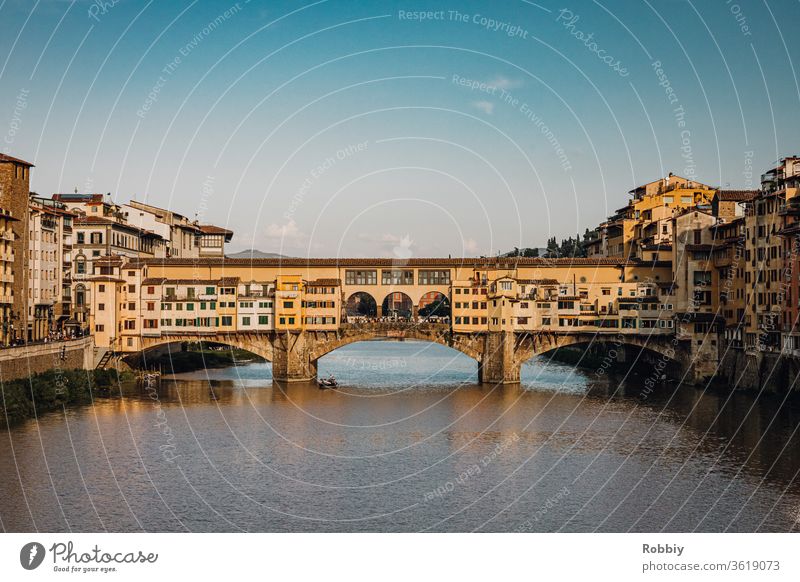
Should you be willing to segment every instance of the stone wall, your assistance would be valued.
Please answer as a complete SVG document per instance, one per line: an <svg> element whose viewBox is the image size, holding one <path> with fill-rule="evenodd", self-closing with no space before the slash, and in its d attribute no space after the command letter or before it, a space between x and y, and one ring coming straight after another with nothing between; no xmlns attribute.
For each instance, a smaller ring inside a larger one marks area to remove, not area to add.
<svg viewBox="0 0 800 582"><path fill-rule="evenodd" d="M93 361L93 337L84 337L76 340L30 345L4 349L0 350L0 380L4 382L33 375L54 369L68 370L79 369L91 369Z"/></svg>
<svg viewBox="0 0 800 582"><path fill-rule="evenodd" d="M727 385L738 390L763 390L770 393L784 394L788 391L800 392L800 381L798 377L800 370L800 358L792 356L769 352L748 352L744 350L731 348L725 351L719 370L719 376L723 378Z"/></svg>

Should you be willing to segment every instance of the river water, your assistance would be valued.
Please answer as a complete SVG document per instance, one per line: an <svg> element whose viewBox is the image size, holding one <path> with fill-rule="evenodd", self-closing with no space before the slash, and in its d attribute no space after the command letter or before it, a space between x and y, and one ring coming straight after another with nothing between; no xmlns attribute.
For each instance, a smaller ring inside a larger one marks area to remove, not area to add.
<svg viewBox="0 0 800 582"><path fill-rule="evenodd" d="M335 373L342 389L321 391L313 384L272 385L270 365L256 364L184 374L163 380L159 387L124 388L122 396L96 400L93 405L46 414L0 434L0 528L12 531L792 531L800 512L798 407L777 397L760 398L665 386L643 399L643 378L596 376L541 357L524 367L521 386L478 386L476 364L465 356L436 344L409 342L363 342L337 350L320 361L320 374Z"/></svg>

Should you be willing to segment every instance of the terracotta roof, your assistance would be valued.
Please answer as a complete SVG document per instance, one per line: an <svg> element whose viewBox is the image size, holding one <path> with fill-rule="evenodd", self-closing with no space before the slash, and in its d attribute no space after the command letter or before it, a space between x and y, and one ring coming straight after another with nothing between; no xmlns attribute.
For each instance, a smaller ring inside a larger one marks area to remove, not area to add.
<svg viewBox="0 0 800 582"><path fill-rule="evenodd" d="M143 280L142 285L158 285L162 284L168 280L165 278L147 278Z"/></svg>
<svg viewBox="0 0 800 582"><path fill-rule="evenodd" d="M86 281L99 282L115 282L124 283L124 280L114 276L110 275L99 275L95 276L92 276L85 279Z"/></svg>
<svg viewBox="0 0 800 582"><path fill-rule="evenodd" d="M760 191L756 190L719 190L716 195L717 198L722 201L745 202L750 201L757 197Z"/></svg>
<svg viewBox="0 0 800 582"><path fill-rule="evenodd" d="M202 224L198 226L202 234L214 234L233 235L233 231L218 226L207 224Z"/></svg>
<svg viewBox="0 0 800 582"><path fill-rule="evenodd" d="M306 282L306 286L341 286L341 279L335 278L320 278L315 280Z"/></svg>
<svg viewBox="0 0 800 582"><path fill-rule="evenodd" d="M238 285L239 281L240 281L240 277L224 277L220 279L219 280L219 285L221 286L225 286Z"/></svg>
<svg viewBox="0 0 800 582"><path fill-rule="evenodd" d="M79 202L98 203L102 203L104 198L104 194L92 193L55 193L50 197L54 200L62 202Z"/></svg>
<svg viewBox="0 0 800 582"><path fill-rule="evenodd" d="M153 258L135 259L131 262L146 265L183 266L195 266L199 265L209 267L220 266L303 267L319 267L326 266L337 267L364 266L385 267L398 266L396 259L382 258L243 258L210 257L206 258ZM623 266L630 264L621 258L554 258L532 257L496 257L492 258L413 258L402 262L405 267L450 267L509 268L531 266Z"/></svg>
<svg viewBox="0 0 800 582"><path fill-rule="evenodd" d="M559 281L555 279L518 279L517 282L521 284L546 285L558 285Z"/></svg>
<svg viewBox="0 0 800 582"><path fill-rule="evenodd" d="M102 256L93 258L93 263L105 263L120 264L123 262L123 258L121 256L113 255Z"/></svg>
<svg viewBox="0 0 800 582"><path fill-rule="evenodd" d="M30 167L34 167L34 164L18 158L4 154L0 153L0 163L15 163L23 165Z"/></svg>
<svg viewBox="0 0 800 582"><path fill-rule="evenodd" d="M686 250L691 251L710 251L714 249L715 245L711 244L690 244L686 246Z"/></svg>
<svg viewBox="0 0 800 582"><path fill-rule="evenodd" d="M174 278L168 279L162 279L162 284L181 285L217 285L218 279L210 278L212 279L201 278L199 277L194 279L178 279ZM148 278L148 280L156 281L160 278Z"/></svg>
<svg viewBox="0 0 800 582"><path fill-rule="evenodd" d="M87 215L80 215L73 222L74 225L79 226L104 225L110 225L115 226L140 233L141 236L154 237L162 238L161 236L153 232L136 226L126 222L122 222L111 218Z"/></svg>

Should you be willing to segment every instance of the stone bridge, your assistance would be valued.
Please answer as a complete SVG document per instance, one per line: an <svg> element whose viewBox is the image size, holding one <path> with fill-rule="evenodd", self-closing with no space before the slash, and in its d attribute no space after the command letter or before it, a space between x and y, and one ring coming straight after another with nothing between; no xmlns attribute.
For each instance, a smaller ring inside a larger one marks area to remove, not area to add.
<svg viewBox="0 0 800 582"><path fill-rule="evenodd" d="M324 331L272 331L264 333L238 332L227 334L182 334L142 337L144 351L174 343L203 341L224 344L250 351L273 363L273 379L286 382L314 380L317 375L317 362L323 356L339 348L355 342L379 339L428 341L455 349L477 361L480 381L484 383L519 383L521 365L530 358L570 345L605 346L616 355L623 352L625 345L647 355L644 361L652 363L657 359L663 359L673 372L686 382L700 382L713 375L714 369L708 369L707 362L716 368L716 360L712 354L699 354L692 350L691 341L655 330L649 333L642 330L610 330L606 332L494 332L454 333L448 323L425 323L369 322L344 324L338 330Z"/></svg>

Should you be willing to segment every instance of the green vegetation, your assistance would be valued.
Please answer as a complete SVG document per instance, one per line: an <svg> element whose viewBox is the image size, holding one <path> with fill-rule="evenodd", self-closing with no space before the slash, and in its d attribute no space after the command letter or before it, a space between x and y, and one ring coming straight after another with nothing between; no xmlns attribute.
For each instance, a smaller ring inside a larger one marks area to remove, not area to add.
<svg viewBox="0 0 800 582"><path fill-rule="evenodd" d="M93 396L107 395L110 388L122 381L131 381L135 378L129 371L118 374L116 370L78 370L52 370L26 378L5 382L1 384L3 413L0 417L0 429L21 420L66 406L90 403Z"/></svg>
<svg viewBox="0 0 800 582"><path fill-rule="evenodd" d="M596 237L596 233L586 229L583 237L579 234L574 237L569 237L561 240L560 245L555 236L548 239L546 249L544 253L540 254L539 248L519 248L515 247L514 250L506 253L500 256L507 257L531 257L558 258L575 258L586 257L586 251L584 244Z"/></svg>
<svg viewBox="0 0 800 582"><path fill-rule="evenodd" d="M159 370L166 374L188 372L210 368L219 368L233 366L241 362L265 362L263 358L248 351L223 345L192 343L185 343L181 345L181 350L150 357L141 358L131 364L133 367Z"/></svg>

